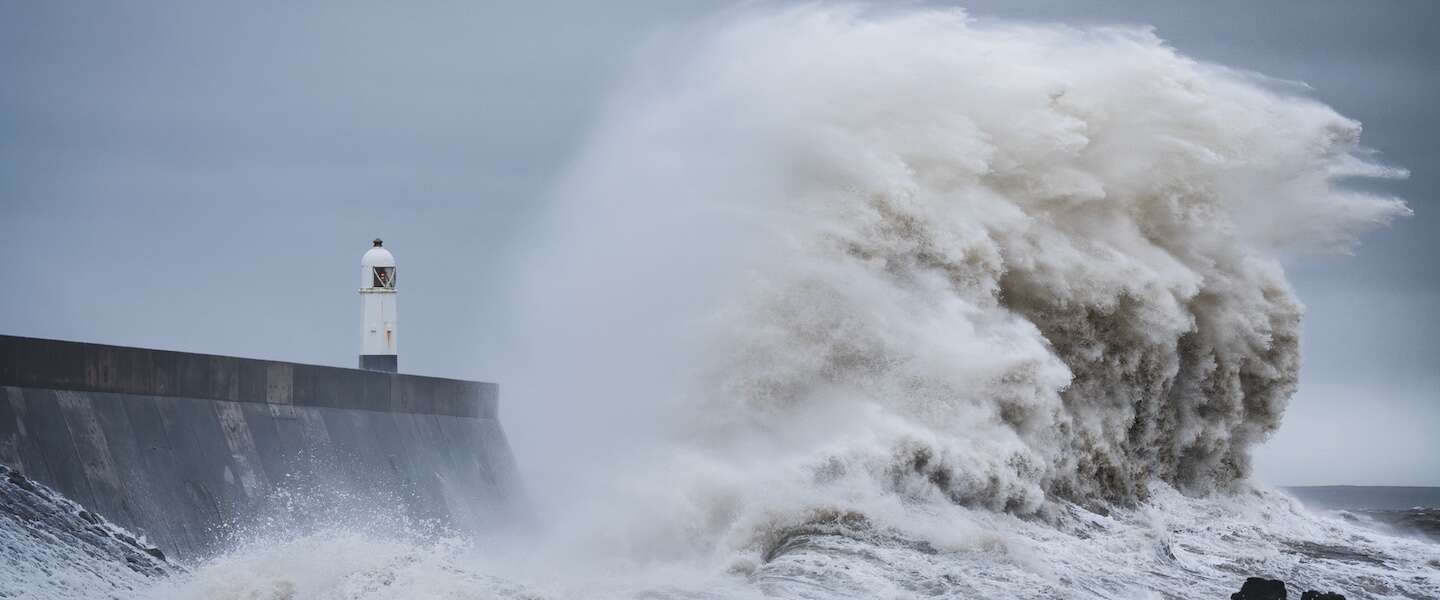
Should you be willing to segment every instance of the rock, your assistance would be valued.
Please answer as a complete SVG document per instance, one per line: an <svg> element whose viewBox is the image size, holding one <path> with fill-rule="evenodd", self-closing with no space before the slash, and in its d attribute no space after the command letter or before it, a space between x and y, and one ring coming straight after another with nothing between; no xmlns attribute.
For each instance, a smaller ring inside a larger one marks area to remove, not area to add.
<svg viewBox="0 0 1440 600"><path fill-rule="evenodd" d="M1274 580L1257 577L1249 577L1242 585L1240 591L1231 595L1231 600L1287 600L1287 592L1284 582L1279 580ZM1344 596L1338 593L1310 590L1303 593L1300 600L1346 600Z"/></svg>
<svg viewBox="0 0 1440 600"><path fill-rule="evenodd" d="M9 482L19 488L33 493L35 490L34 486L21 472L12 470L8 472L7 478Z"/></svg>
<svg viewBox="0 0 1440 600"><path fill-rule="evenodd" d="M0 567L0 577L17 572L49 573L55 563L98 573L104 564L120 566L126 570L147 577L162 576L184 570L180 566L168 561L159 549L149 547L134 535L108 521L102 516L65 498L50 488L32 481L8 466L0 464L0 541L14 543L16 539L31 542L38 551L30 556L21 556L17 567L5 544L0 544L0 554L6 559ZM8 590L0 588L0 597L9 597Z"/></svg>
<svg viewBox="0 0 1440 600"><path fill-rule="evenodd" d="M1287 600L1287 593L1284 581L1253 577L1249 577L1242 585L1240 591L1231 595L1231 600Z"/></svg>

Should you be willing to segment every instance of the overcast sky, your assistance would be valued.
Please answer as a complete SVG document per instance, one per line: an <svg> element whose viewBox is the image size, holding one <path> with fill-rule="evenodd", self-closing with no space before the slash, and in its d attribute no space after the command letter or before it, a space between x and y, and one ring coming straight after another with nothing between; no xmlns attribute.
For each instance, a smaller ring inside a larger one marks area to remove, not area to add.
<svg viewBox="0 0 1440 600"><path fill-rule="evenodd" d="M562 418L565 400L506 396L505 352L518 337L501 289L524 261L527 225L537 216L546 191L578 146L629 49L648 34L724 7L722 2L337 3L40 2L0 0L0 271L6 290L0 309L0 333L353 366L359 342L355 268L371 237L384 237L400 263L402 371L500 381L506 426L521 458L544 442L545 419ZM1440 183L1440 2L1298 1L1281 2L964 3L976 15L1078 23L1146 23L1188 55L1311 85L1312 95L1365 124L1364 142L1386 163L1411 169L1409 180L1371 185L1407 198L1416 215L1364 241L1356 256L1310 259L1288 268L1308 311L1301 389L1280 432L1258 455L1259 474L1270 482L1440 485L1440 245L1435 189Z"/></svg>

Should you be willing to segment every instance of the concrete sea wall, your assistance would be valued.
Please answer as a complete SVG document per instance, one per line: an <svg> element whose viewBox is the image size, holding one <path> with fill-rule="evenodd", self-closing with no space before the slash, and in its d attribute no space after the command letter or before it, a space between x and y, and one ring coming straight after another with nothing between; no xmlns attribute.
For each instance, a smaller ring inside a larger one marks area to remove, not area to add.
<svg viewBox="0 0 1440 600"><path fill-rule="evenodd" d="M520 487L513 458L498 419L498 389L495 384L270 361L0 335L0 461L140 534L170 554L195 559L222 550L230 531L258 517L293 507L298 496L332 494L362 503L381 503L405 516L463 527L482 527L504 518L516 502Z"/></svg>

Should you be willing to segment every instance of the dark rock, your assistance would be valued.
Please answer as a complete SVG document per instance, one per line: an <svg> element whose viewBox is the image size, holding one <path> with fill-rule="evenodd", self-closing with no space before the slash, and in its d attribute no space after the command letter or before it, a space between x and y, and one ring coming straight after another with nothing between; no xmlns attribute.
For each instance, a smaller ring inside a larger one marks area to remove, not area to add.
<svg viewBox="0 0 1440 600"><path fill-rule="evenodd" d="M8 470L6 476L8 482L23 490L35 493L34 485L18 470Z"/></svg>
<svg viewBox="0 0 1440 600"><path fill-rule="evenodd" d="M180 566L169 562L158 549L148 548L133 535L107 521L104 517L69 500L42 484L32 482L7 465L0 465L0 528L17 528L37 544L48 548L47 552L59 556L72 556L87 569L96 567L99 561L120 565L146 576L161 576L184 570ZM6 590L0 589L0 597L9 597Z"/></svg>
<svg viewBox="0 0 1440 600"><path fill-rule="evenodd" d="M1243 583L1240 591L1231 595L1231 600L1287 600L1287 591L1283 581L1267 579L1256 577L1250 577ZM1300 600L1346 600L1344 596L1338 593L1310 590L1303 593Z"/></svg>
<svg viewBox="0 0 1440 600"><path fill-rule="evenodd" d="M1253 577L1246 579L1239 591L1231 595L1231 600L1287 600L1287 593L1284 581Z"/></svg>

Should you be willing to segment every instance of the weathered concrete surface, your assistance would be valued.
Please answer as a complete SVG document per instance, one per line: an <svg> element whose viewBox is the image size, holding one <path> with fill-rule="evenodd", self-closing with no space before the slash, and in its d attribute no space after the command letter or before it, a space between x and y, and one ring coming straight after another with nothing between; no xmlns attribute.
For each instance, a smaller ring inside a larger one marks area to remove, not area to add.
<svg viewBox="0 0 1440 600"><path fill-rule="evenodd" d="M391 372L398 372L398 355L362 355L359 356L359 368L363 370L371 370Z"/></svg>
<svg viewBox="0 0 1440 600"><path fill-rule="evenodd" d="M518 476L497 413L498 389L494 384L299 364L7 336L0 336L0 461L123 526L142 533L171 556L203 557L223 548L225 528L273 508L275 491L337 491L352 497L395 504L408 516L477 527L504 516L519 492Z"/></svg>

